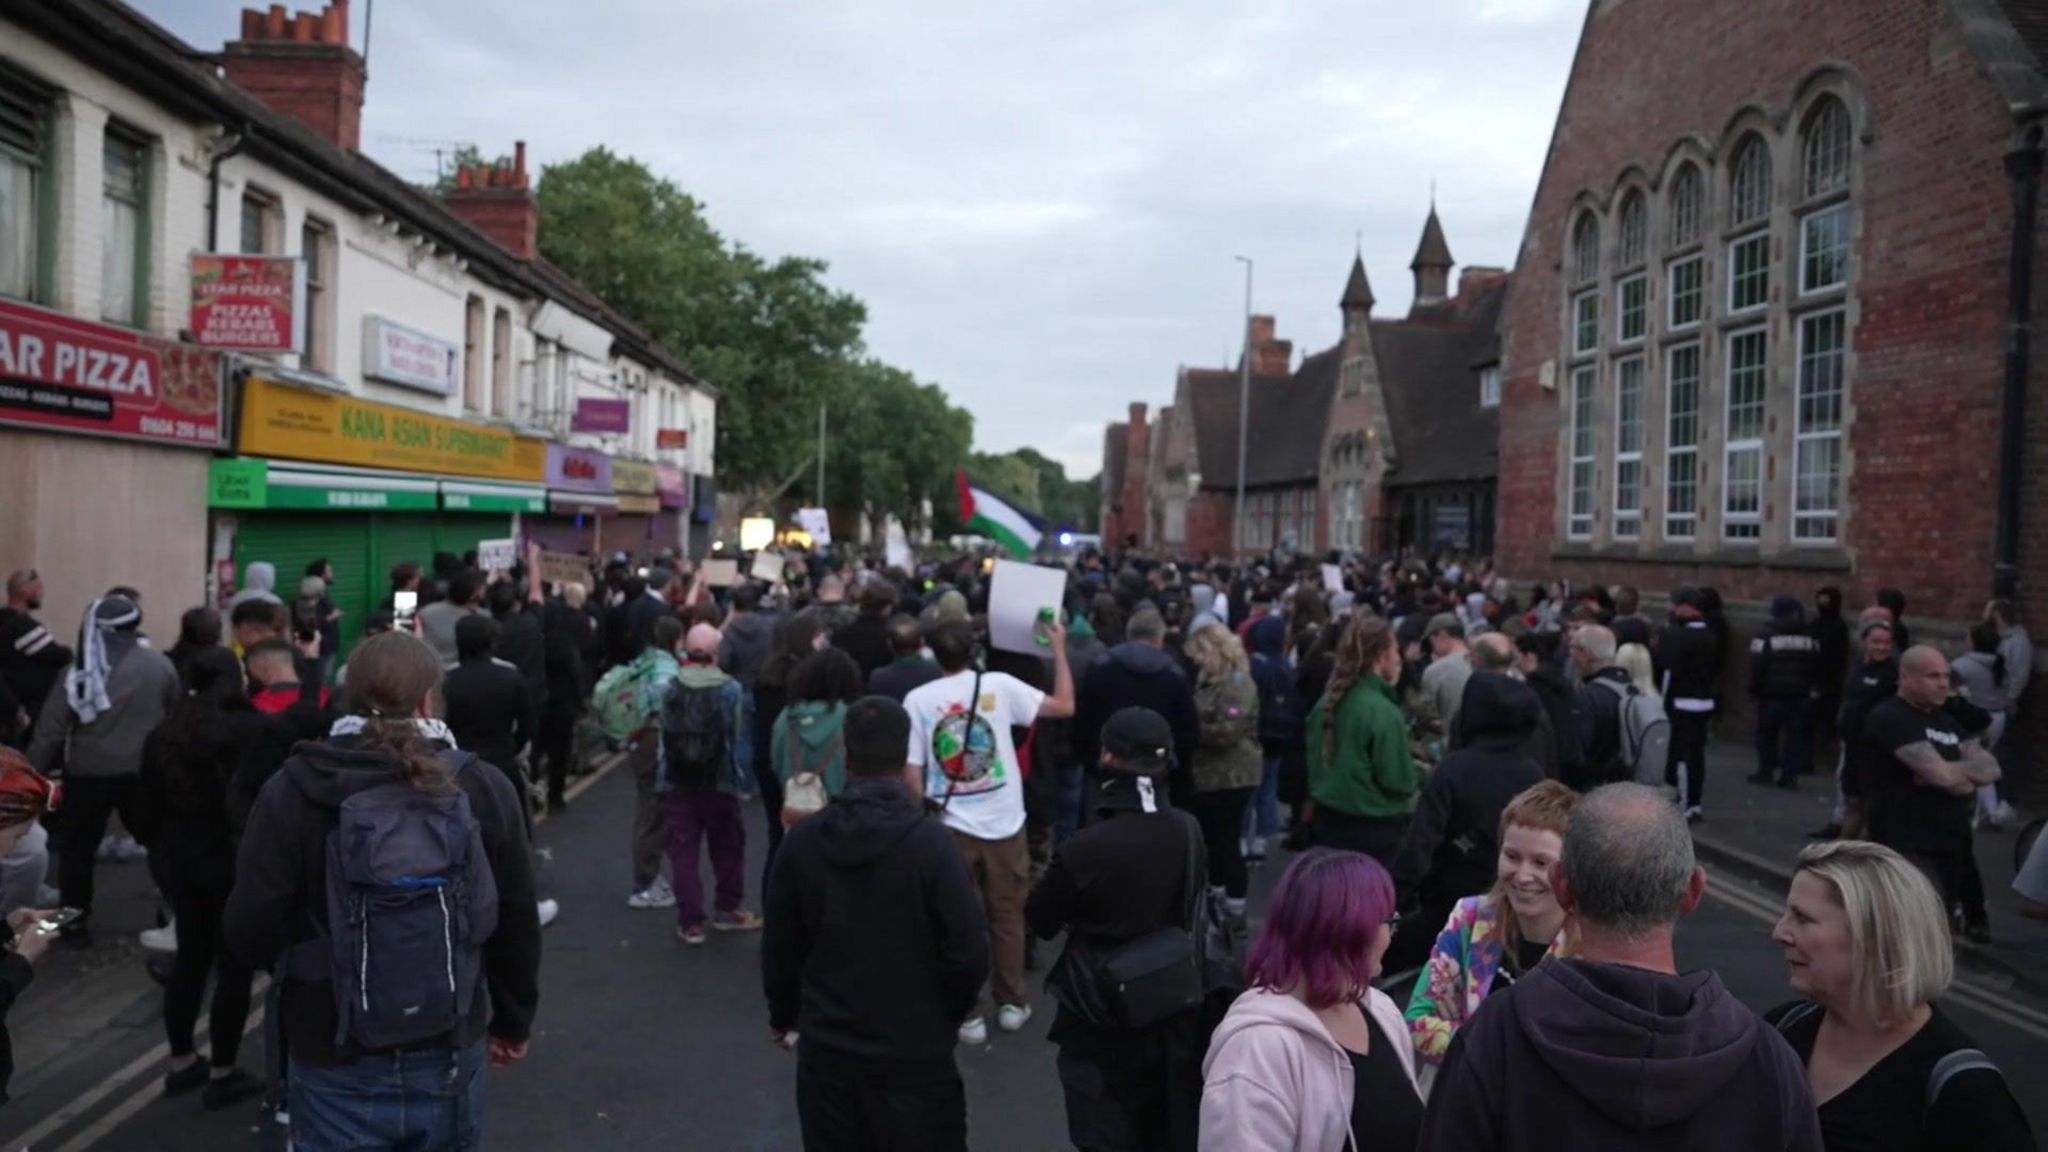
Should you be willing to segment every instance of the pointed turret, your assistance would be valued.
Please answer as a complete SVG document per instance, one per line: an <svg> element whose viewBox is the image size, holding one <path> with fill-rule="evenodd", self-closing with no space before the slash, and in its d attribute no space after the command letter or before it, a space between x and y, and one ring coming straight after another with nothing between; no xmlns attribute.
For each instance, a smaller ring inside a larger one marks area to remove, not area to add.
<svg viewBox="0 0 2048 1152"><path fill-rule="evenodd" d="M1419 306L1440 303L1448 297L1448 285L1454 261L1433 203L1411 268L1415 277L1415 304Z"/></svg>
<svg viewBox="0 0 2048 1152"><path fill-rule="evenodd" d="M1347 283L1340 301L1340 308L1347 313L1353 310L1369 313L1375 301L1362 260L1362 254L1354 258Z"/></svg>

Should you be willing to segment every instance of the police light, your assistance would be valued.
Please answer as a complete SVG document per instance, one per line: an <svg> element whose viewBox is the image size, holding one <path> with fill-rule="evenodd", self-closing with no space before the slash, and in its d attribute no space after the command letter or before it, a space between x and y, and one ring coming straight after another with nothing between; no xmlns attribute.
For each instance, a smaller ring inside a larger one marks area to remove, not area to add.
<svg viewBox="0 0 2048 1152"><path fill-rule="evenodd" d="M1059 543L1064 547L1071 547L1073 543L1073 533L1062 532L1059 537Z"/></svg>

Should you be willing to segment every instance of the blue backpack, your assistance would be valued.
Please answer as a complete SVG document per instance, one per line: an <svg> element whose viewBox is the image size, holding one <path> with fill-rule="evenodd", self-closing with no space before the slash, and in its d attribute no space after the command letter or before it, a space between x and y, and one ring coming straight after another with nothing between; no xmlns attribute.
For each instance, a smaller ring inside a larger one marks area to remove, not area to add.
<svg viewBox="0 0 2048 1152"><path fill-rule="evenodd" d="M1305 727L1305 714L1295 682L1294 671L1283 657L1254 656L1252 664L1253 677L1258 689L1259 705L1258 739L1265 745L1289 745L1302 739Z"/></svg>
<svg viewBox="0 0 2048 1152"><path fill-rule="evenodd" d="M444 792L427 792L401 780L355 792L343 800L326 845L327 937L299 945L295 977L332 980L337 1004L336 1044L351 1041L363 1048L387 1048L420 1043L451 1032L468 1017L482 982L482 945L496 929L499 893L467 795L453 784ZM440 757L456 768L451 780L480 762L471 754L444 751Z"/></svg>

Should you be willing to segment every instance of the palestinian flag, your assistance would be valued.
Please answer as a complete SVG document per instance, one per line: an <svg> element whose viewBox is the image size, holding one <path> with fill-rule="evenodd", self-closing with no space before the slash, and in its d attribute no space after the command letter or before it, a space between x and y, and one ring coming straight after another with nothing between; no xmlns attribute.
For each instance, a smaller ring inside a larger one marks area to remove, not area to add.
<svg viewBox="0 0 2048 1152"><path fill-rule="evenodd" d="M1035 552L1045 534L1042 521L974 482L963 468L956 475L961 508L960 517L969 532L985 536L997 542L1015 556L1028 559Z"/></svg>

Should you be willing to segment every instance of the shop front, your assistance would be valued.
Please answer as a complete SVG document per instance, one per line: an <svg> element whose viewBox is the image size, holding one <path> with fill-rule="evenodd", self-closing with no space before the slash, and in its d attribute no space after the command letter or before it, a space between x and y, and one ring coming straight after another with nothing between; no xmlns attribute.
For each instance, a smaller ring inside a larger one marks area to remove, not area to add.
<svg viewBox="0 0 2048 1152"><path fill-rule="evenodd" d="M605 537L610 534L607 519L616 513L617 503L612 494L612 460L601 451L579 448L558 442L549 442L546 447L545 477L547 504L545 513L522 522L527 539L550 551L596 555L603 549Z"/></svg>
<svg viewBox="0 0 2048 1152"><path fill-rule="evenodd" d="M207 569L204 499L209 453L223 446L223 359L216 352L21 304L0 301L0 572L32 567L45 578L44 622L61 634L72 633L92 597L114 583L132 586L143 594L147 630L170 643L180 611L202 601Z"/></svg>
<svg viewBox="0 0 2048 1152"><path fill-rule="evenodd" d="M612 488L618 502L617 513L606 529L606 549L612 552L624 551L643 562L661 549L676 547L679 538L672 515L664 516L658 490L658 475L654 464L636 460L615 458L611 462ZM663 531L662 520L669 521L668 529Z"/></svg>
<svg viewBox="0 0 2048 1152"><path fill-rule="evenodd" d="M328 594L341 611L344 644L358 635L367 612L388 605L391 568L409 561L429 572L474 552L481 541L517 536L523 518L544 513L543 443L502 431L327 392L296 388L255 375L244 384L237 439L238 457L213 462L208 504L214 511L214 556L223 596L246 583L248 565L259 560L276 566L279 595L290 600L311 564L324 559L335 569L336 581Z"/></svg>
<svg viewBox="0 0 2048 1152"><path fill-rule="evenodd" d="M658 465L656 471L659 512L656 518L656 535L664 538L661 546L673 548L687 555L701 555L685 529L691 504L688 476L681 468L668 465Z"/></svg>

